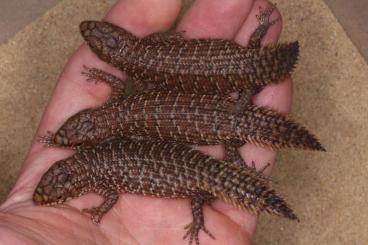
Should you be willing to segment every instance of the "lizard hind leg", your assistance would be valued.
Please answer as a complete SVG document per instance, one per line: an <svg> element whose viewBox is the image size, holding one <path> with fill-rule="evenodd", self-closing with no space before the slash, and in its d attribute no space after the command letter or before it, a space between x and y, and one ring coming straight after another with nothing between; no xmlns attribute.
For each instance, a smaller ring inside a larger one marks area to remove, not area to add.
<svg viewBox="0 0 368 245"><path fill-rule="evenodd" d="M272 165L268 163L259 170L256 169L255 163L253 160L251 166L248 166L247 164L242 158L239 152L237 147L233 144L225 144L225 161L232 162L246 170L249 170L253 172L260 178L268 182L275 182L271 177L263 175L264 171Z"/></svg>
<svg viewBox="0 0 368 245"><path fill-rule="evenodd" d="M272 4L263 9L260 5L259 8L259 14L255 15L259 23L259 25L255 31L253 33L250 39L248 46L250 48L260 48L261 46L261 41L266 34L268 30L272 25L281 20L281 18L280 17L272 21L269 19L271 15L276 8L276 4Z"/></svg>
<svg viewBox="0 0 368 245"><path fill-rule="evenodd" d="M231 144L227 143L226 145L225 143L225 159L223 160L230 162L238 162L242 161L245 165L245 163L242 159L240 154L238 150L238 147L233 144Z"/></svg>
<svg viewBox="0 0 368 245"><path fill-rule="evenodd" d="M214 197L208 193L204 192L199 192L192 198L191 203L192 213L193 217L193 221L184 228L187 230L183 238L184 240L189 237L189 244L191 245L194 240L196 245L199 245L199 231L201 230L203 231L209 236L213 239L215 239L214 235L209 231L207 229L205 226L204 221L203 209L203 205L207 203L207 204L211 203L214 199Z"/></svg>

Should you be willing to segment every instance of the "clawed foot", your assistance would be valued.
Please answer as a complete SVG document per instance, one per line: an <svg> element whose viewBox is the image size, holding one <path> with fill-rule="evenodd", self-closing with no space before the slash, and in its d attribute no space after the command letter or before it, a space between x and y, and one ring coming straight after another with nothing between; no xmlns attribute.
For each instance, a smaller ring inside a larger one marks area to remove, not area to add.
<svg viewBox="0 0 368 245"><path fill-rule="evenodd" d="M85 69L81 72L82 74L83 75L87 77L86 81L89 82L94 82L96 84L100 82L102 82L101 81L98 74L99 74L99 70L95 68L91 68L85 65L83 65L83 69Z"/></svg>
<svg viewBox="0 0 368 245"><path fill-rule="evenodd" d="M272 164L268 163L259 170L256 169L255 163L256 162L252 161L252 165L251 168L255 171L260 174L264 174L263 173L267 168L271 166L271 165Z"/></svg>
<svg viewBox="0 0 368 245"><path fill-rule="evenodd" d="M276 8L276 6L275 5L271 5L264 9L260 6L259 9L259 14L255 15L259 23L259 25L255 31L252 35L248 45L251 48L260 48L261 46L261 41L262 39L265 35L270 26L271 26L277 22L282 19L280 17L275 20L271 21L269 20L272 13Z"/></svg>
<svg viewBox="0 0 368 245"><path fill-rule="evenodd" d="M256 169L255 163L256 162L252 161L252 165L251 168L256 172L258 176L265 180L270 182L277 183L277 182L270 177L268 176L263 175L264 171L272 165L269 163L268 163L259 170Z"/></svg>
<svg viewBox="0 0 368 245"><path fill-rule="evenodd" d="M99 224L101 220L103 215L98 207L93 207L91 208L87 208L82 210L83 213L86 213L90 215L93 222L93 223L98 224Z"/></svg>
<svg viewBox="0 0 368 245"><path fill-rule="evenodd" d="M234 162L235 164L244 166L244 167L249 169L255 172L258 177L269 182L278 183L270 177L268 176L263 175L264 171L272 165L269 163L268 163L259 170L256 169L256 166L254 161L251 162L251 166L248 166L244 160L243 159L239 159Z"/></svg>
<svg viewBox="0 0 368 245"><path fill-rule="evenodd" d="M112 94L110 99L112 100L116 98L121 98L119 97L123 96L126 91L127 86L127 82L120 78L110 73L109 73L97 68L91 68L84 65L83 64L83 69L85 69L81 72L86 78L87 82L95 82L95 84L102 82L103 82L110 86L112 90Z"/></svg>
<svg viewBox="0 0 368 245"><path fill-rule="evenodd" d="M270 26L281 20L280 17L275 20L271 21L269 19L272 13L276 8L276 4L273 4L267 7L267 8L263 10L263 9L260 5L259 9L260 13L256 15L257 20L258 20L260 25L264 25L269 27Z"/></svg>
<svg viewBox="0 0 368 245"><path fill-rule="evenodd" d="M45 144L48 148L49 147L55 146L54 140L55 134L50 131L47 131L47 134L45 135L38 136L37 141L37 142Z"/></svg>
<svg viewBox="0 0 368 245"><path fill-rule="evenodd" d="M213 239L215 239L214 235L205 228L204 224L199 224L195 222L193 222L185 226L186 233L183 238L185 240L188 236L189 238L189 244L191 245L194 239L196 244L197 245L199 245L199 237L198 235L200 230L202 230L209 236Z"/></svg>

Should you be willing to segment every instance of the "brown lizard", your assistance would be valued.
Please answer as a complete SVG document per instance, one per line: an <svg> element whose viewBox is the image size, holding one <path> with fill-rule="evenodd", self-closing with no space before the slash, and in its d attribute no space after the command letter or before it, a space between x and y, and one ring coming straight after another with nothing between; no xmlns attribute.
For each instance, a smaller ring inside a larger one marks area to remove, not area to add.
<svg viewBox="0 0 368 245"><path fill-rule="evenodd" d="M269 21L269 17L275 7L272 5L265 10L261 10L257 17L260 24L253 34L247 47L243 47L230 40L214 39L184 39L180 33L173 34L161 33L155 33L143 38L138 38L127 31L110 23L98 21L85 21L81 23L80 28L82 34L87 43L100 59L122 70L134 81L142 87L152 85L156 88L179 89L187 92L212 93L227 94L225 93L242 91L244 97L249 98L271 82L280 81L289 76L295 65L299 54L299 46L297 42L273 45L261 48L261 41L270 26L278 20Z"/></svg>
<svg viewBox="0 0 368 245"><path fill-rule="evenodd" d="M225 143L229 148L238 147L246 143L251 143L261 146L276 149L288 147L293 148L317 150L325 151L319 141L303 127L280 114L268 109L248 104L243 104L229 96L190 94L173 91L148 91L129 96L124 99L118 92L103 106L96 108L84 110L69 118L55 134L51 133L41 137L40 141L50 145L74 147L84 145L95 144L104 139L117 135L133 137L138 136L147 136L158 139L177 141L190 144L209 145ZM229 149L230 159L234 160L233 149ZM112 84L113 87L120 84Z"/></svg>
<svg viewBox="0 0 368 245"><path fill-rule="evenodd" d="M119 197L119 193L130 193L163 198L191 198L191 204L193 220L186 228L184 239L188 237L190 245L194 241L199 244L198 233L202 230L214 239L214 236L205 227L203 211L203 204L210 204L215 198L226 202L240 209L247 210L257 214L263 211L285 217L294 220L299 220L283 199L269 186L269 182L258 173L229 162L217 160L183 144L162 141L142 140L132 140L124 138L115 138L100 144L82 149L71 157L57 162L43 175L34 193L33 198L34 203L38 205L55 205L90 192L97 193L105 199L100 206L82 210L90 214L93 221L98 224L104 215L115 205Z"/></svg>

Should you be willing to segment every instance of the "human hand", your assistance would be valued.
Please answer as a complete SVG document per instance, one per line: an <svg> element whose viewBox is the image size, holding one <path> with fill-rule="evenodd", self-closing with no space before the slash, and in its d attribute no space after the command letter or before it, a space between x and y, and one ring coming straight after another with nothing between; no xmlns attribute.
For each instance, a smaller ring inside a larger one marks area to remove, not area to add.
<svg viewBox="0 0 368 245"><path fill-rule="evenodd" d="M31 198L34 190L43 173L56 161L71 155L71 150L52 148L46 148L41 144L34 141L17 182L5 203L0 206L0 240L3 239L5 244L25 243L32 244L52 243L59 244L99 243L126 244L188 244L182 238L185 233L184 226L190 222L192 217L188 200L167 200L123 194L115 206L103 219L100 225L94 225L89 218L78 210L90 207L101 199L95 195L89 194L56 207L42 207L34 205ZM104 83L94 84L86 83L81 73L83 66L96 67L119 75L118 72L98 59L84 44L70 60L62 74L41 122L37 135L42 135L48 130L55 130L69 117L82 109L100 105L105 101L109 93L109 89ZM185 30L185 36L192 38L203 37L233 39L245 46L258 23L255 16L259 11L258 6L266 7L269 3L265 1L250 1L239 0L229 1L197 0L186 14L179 25L178 30ZM143 36L155 32L167 30L176 18L180 8L180 0L120 0L107 15L106 20L119 25L139 36ZM215 241L200 231L200 241L202 245L211 244L250 244L254 236L256 223L256 216L239 210L220 202L215 202L212 207L204 206L205 226L216 236ZM282 112L288 112L291 101L291 80L269 86L254 98L254 102L259 105L268 106ZM246 161L261 164L274 161L274 152L246 144L240 151ZM281 30L281 22L278 22L270 28L264 40L266 44L276 41ZM222 147L198 147L209 154L219 157L223 156ZM274 19L279 18L276 10L270 18Z"/></svg>

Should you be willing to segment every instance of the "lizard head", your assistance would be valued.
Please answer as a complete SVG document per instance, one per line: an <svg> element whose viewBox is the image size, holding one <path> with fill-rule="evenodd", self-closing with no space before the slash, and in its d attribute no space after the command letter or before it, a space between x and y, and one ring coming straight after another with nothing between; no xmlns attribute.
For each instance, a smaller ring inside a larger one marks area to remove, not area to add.
<svg viewBox="0 0 368 245"><path fill-rule="evenodd" d="M96 132L96 126L94 118L91 113L91 110L87 109L78 113L71 117L54 133L48 132L48 135L39 137L39 142L47 144L49 146L75 147L83 145L90 145L95 143L98 139Z"/></svg>
<svg viewBox="0 0 368 245"><path fill-rule="evenodd" d="M107 22L99 21L83 21L80 25L80 30L81 34L89 46L99 58L106 62L113 64L120 65L124 62L125 53L129 51L131 46L137 39L136 37L127 31L117 26Z"/></svg>
<svg viewBox="0 0 368 245"><path fill-rule="evenodd" d="M76 187L75 183L73 183L73 175L72 171L69 166L64 159L55 163L42 177L33 195L33 202L37 205L54 205L62 203L74 197L79 196Z"/></svg>

